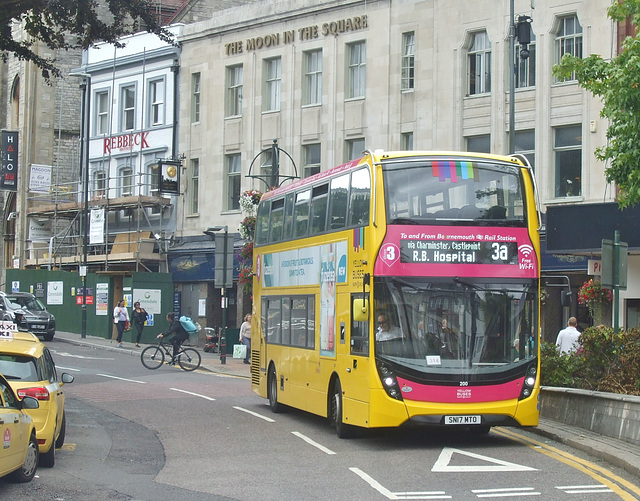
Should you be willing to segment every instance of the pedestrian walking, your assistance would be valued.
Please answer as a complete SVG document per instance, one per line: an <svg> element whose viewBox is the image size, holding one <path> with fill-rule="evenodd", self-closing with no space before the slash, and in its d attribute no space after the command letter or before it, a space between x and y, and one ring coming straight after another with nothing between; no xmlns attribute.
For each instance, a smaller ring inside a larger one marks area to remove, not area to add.
<svg viewBox="0 0 640 501"><path fill-rule="evenodd" d="M130 322L128 311L125 305L125 302L122 298L114 309L113 315L114 321L117 327L117 346L122 348L122 341L123 333L128 325L126 324Z"/></svg>
<svg viewBox="0 0 640 501"><path fill-rule="evenodd" d="M148 315L145 309L141 307L140 302L134 302L134 310L132 313L132 322L136 329L137 333L135 346L137 347L141 346L139 344L145 324L148 318Z"/></svg>
<svg viewBox="0 0 640 501"><path fill-rule="evenodd" d="M240 342L246 346L246 354L243 363L250 364L251 337L251 328L252 314L246 314L244 320L245 321L241 324L240 331Z"/></svg>
<svg viewBox="0 0 640 501"><path fill-rule="evenodd" d="M556 344L558 350L560 354L570 354L576 351L580 346L579 341L578 341L581 334L577 329L577 319L574 317L570 317L568 321L568 326L560 331L557 337Z"/></svg>

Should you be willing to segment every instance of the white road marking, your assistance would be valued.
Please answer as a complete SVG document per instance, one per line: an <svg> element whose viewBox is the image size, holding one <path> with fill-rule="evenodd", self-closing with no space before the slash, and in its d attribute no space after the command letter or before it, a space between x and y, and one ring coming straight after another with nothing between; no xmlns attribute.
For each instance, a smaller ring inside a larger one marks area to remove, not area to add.
<svg viewBox="0 0 640 501"><path fill-rule="evenodd" d="M95 375L118 380L119 380L136 383L141 384L147 384L147 382L143 381L135 380L124 378L119 377L106 374L97 374Z"/></svg>
<svg viewBox="0 0 640 501"><path fill-rule="evenodd" d="M536 469L531 467L520 465L481 455L452 448L444 447L438 459L431 470L433 472L487 472L510 471L536 471ZM453 466L449 465L453 453L460 454L490 463L494 463L494 465Z"/></svg>
<svg viewBox="0 0 640 501"><path fill-rule="evenodd" d="M527 496L537 496L542 494L540 492L534 491L534 487L520 487L516 488L508 488L486 489L477 489L472 491L477 497L482 498L504 497Z"/></svg>
<svg viewBox="0 0 640 501"><path fill-rule="evenodd" d="M597 485L586 485L564 486L557 486L554 488L565 491L567 493L571 494L602 493L609 492L613 492L613 490L602 484Z"/></svg>
<svg viewBox="0 0 640 501"><path fill-rule="evenodd" d="M64 367L57 365L56 364L56 369L62 370L66 370L70 371L79 372L82 370L80 369L74 368Z"/></svg>
<svg viewBox="0 0 640 501"><path fill-rule="evenodd" d="M306 442L324 452L327 454L332 455L336 454L335 452L319 444L308 437L307 437L301 433L296 431L291 433L302 439Z"/></svg>
<svg viewBox="0 0 640 501"><path fill-rule="evenodd" d="M268 422L273 423L276 421L272 419L255 412L236 406L233 406L234 409L244 412L264 420Z"/></svg>
<svg viewBox="0 0 640 501"><path fill-rule="evenodd" d="M383 486L378 482L367 474L358 468L353 467L349 469L356 474L366 482L373 488L388 499L393 500L416 500L439 499L451 499L453 496L446 495L445 491L405 492L392 492Z"/></svg>
<svg viewBox="0 0 640 501"><path fill-rule="evenodd" d="M59 352L52 350L55 355L57 356L74 358L92 360L116 360L112 357L97 357L85 356L73 354L66 352Z"/></svg>
<svg viewBox="0 0 640 501"><path fill-rule="evenodd" d="M170 388L171 390L187 394L205 399L210 401L214 401L217 399L210 397L200 394L184 390L176 388Z"/></svg>

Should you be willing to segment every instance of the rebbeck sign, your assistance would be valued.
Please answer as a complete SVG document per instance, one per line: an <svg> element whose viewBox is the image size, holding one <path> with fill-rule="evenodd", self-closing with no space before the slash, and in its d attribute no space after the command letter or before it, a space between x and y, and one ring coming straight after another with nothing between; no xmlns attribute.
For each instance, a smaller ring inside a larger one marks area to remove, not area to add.
<svg viewBox="0 0 640 501"><path fill-rule="evenodd" d="M0 189L4 189L8 190L17 191L18 171L18 131L10 131L2 130L0 139L1 153Z"/></svg>
<svg viewBox="0 0 640 501"><path fill-rule="evenodd" d="M130 133L104 138L103 153L108 154L116 151L141 149L149 148L148 139L149 132L140 132L136 133Z"/></svg>

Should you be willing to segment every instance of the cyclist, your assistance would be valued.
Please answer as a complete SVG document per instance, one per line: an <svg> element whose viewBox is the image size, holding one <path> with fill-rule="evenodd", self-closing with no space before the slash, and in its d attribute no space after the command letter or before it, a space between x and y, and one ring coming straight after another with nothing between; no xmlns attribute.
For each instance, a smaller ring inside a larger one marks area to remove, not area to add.
<svg viewBox="0 0 640 501"><path fill-rule="evenodd" d="M166 319L171 323L169 329L158 335L157 338L162 338L170 334L175 334L169 341L173 348L173 355L171 363L175 363L175 360L181 345L184 341L188 339L189 335L185 329L182 326L180 322L176 317L175 313L172 312L166 315Z"/></svg>

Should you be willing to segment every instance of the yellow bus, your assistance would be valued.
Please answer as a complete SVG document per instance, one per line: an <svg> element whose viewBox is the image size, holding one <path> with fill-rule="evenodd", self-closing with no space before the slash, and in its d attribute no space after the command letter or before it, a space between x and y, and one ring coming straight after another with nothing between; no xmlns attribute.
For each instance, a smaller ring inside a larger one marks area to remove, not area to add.
<svg viewBox="0 0 640 501"><path fill-rule="evenodd" d="M341 438L350 435L356 428L395 427L410 423L438 426L459 426L486 433L493 425L530 426L538 425L540 370L539 322L540 218L536 202L534 176L526 158L462 152L366 151L364 157L265 193L258 207L254 251L254 290L251 366L251 389L267 399L274 413L290 406L328 418Z"/></svg>

